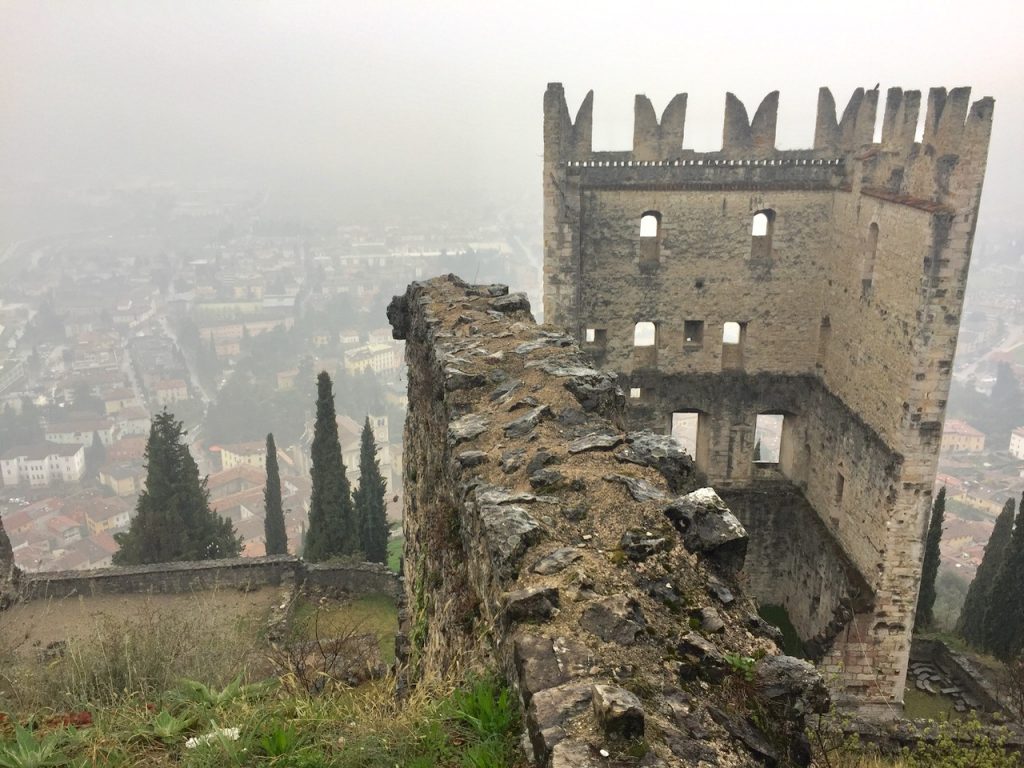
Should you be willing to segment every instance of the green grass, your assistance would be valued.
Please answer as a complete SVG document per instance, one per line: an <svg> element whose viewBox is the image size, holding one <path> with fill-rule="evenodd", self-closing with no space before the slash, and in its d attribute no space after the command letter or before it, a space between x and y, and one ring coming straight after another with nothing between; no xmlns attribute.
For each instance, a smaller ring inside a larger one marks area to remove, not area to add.
<svg viewBox="0 0 1024 768"><path fill-rule="evenodd" d="M400 565L404 544L404 536L399 536L389 540L388 547L387 563L389 568L396 573L400 573Z"/></svg>
<svg viewBox="0 0 1024 768"><path fill-rule="evenodd" d="M454 768L524 768L526 763L517 745L519 715L510 692L492 678L467 680L458 685L423 685L399 702L395 694L394 680L389 678L353 689L341 688L321 696L307 696L265 686L221 700L181 695L181 691L169 691L154 703L142 697L127 697L116 704L91 709L92 723L76 729L35 717L31 729L0 726L0 765L73 766L185 766L189 768L213 768L217 766L274 766L278 768L391 768L395 766ZM12 754L22 762L4 762Z"/></svg>
<svg viewBox="0 0 1024 768"><path fill-rule="evenodd" d="M382 594L373 594L358 598L346 604L329 604L320 610L319 617L315 616L317 609L313 604L303 601L298 604L292 624L304 640L326 639L354 633L374 633L379 638L382 660L389 665L394 661L394 639L398 629L397 606L390 596Z"/></svg>
<svg viewBox="0 0 1024 768"><path fill-rule="evenodd" d="M908 682L904 695L904 716L910 719L925 719L940 720L964 717L954 709L952 700L944 696L931 694L917 689L912 682Z"/></svg>

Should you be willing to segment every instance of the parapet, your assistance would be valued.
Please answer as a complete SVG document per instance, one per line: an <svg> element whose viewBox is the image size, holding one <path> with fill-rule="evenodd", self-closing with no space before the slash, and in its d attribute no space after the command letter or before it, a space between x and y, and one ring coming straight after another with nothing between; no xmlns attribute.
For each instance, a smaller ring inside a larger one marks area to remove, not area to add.
<svg viewBox="0 0 1024 768"><path fill-rule="evenodd" d="M613 374L593 368L570 335L534 323L526 297L498 285L473 286L452 275L412 284L387 309L395 337L406 340L409 398L405 445L406 616L401 655L419 678L494 660L521 698L536 766L646 765L689 766L701 761L739 765L800 761L803 713L823 710L829 701L821 679L809 663L777 654L776 631L761 620L735 578L746 553L746 532L712 488L705 487L691 460L668 436L623 430L624 397Z"/></svg>
<svg viewBox="0 0 1024 768"><path fill-rule="evenodd" d="M725 96L722 148L716 152L699 153L683 148L687 101L685 92L672 97L659 119L651 102L644 94L635 97L633 144L631 151L595 152L592 147L593 90L588 93L572 121L560 83L550 83L545 94L545 162L557 166L618 164L622 166L718 161L722 160L769 163L802 160L845 163L852 175L846 186L853 185L853 160L885 155L885 161L866 163L866 186L884 188L892 194L941 198L948 188L943 179L931 178L958 164L957 172L980 185L987 154L994 103L990 96L970 102L970 88L932 88L929 92L922 141L915 141L922 94L891 87L887 93L880 142L873 141L879 97L878 89L856 88L839 118L835 99L827 87L819 90L813 147L805 150L778 150L775 145L780 93L774 90L764 98L751 119L744 104L731 92Z"/></svg>
<svg viewBox="0 0 1024 768"><path fill-rule="evenodd" d="M310 564L287 554L261 557L245 557L216 560L176 562L75 571L26 573L21 576L17 598L21 600L54 599L119 594L183 594L198 590L221 588L253 589L262 586L277 586L283 583L310 584L314 586L330 586L356 594L384 593L397 596L400 591L400 580L382 564L347 562L320 564Z"/></svg>

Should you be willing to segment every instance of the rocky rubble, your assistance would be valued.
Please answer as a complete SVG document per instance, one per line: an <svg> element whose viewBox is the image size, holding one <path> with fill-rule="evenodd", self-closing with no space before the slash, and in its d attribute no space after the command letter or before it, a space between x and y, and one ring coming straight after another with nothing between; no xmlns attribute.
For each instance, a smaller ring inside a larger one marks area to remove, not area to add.
<svg viewBox="0 0 1024 768"><path fill-rule="evenodd" d="M806 764L803 716L826 709L829 700L819 675L806 663L778 655L774 632L762 622L734 579L746 553L746 532L712 488L703 487L690 458L665 436L625 430L624 399L614 375L593 368L570 336L534 323L525 297L498 286L470 286L453 275L411 285L387 310L396 338L405 339L409 376L409 409L405 432L406 598L401 646L413 678L489 663L501 669L521 697L533 760L542 767Z"/></svg>

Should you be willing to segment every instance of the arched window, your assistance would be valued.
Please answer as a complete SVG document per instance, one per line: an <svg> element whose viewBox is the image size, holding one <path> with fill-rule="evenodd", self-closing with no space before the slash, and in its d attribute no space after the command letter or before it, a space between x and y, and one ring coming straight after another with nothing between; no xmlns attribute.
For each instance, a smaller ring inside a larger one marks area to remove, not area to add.
<svg viewBox="0 0 1024 768"><path fill-rule="evenodd" d="M865 243L862 277L862 298L869 298L872 292L875 275L875 266L879 233L879 228L877 223L872 222L869 227Z"/></svg>
<svg viewBox="0 0 1024 768"><path fill-rule="evenodd" d="M642 321L636 323L634 330L634 337L633 344L637 347L645 347L654 346L656 342L656 325L652 322Z"/></svg>
<svg viewBox="0 0 1024 768"><path fill-rule="evenodd" d="M737 322L730 321L723 324L723 335L722 340L724 345L738 345L741 340L741 325Z"/></svg>
<svg viewBox="0 0 1024 768"><path fill-rule="evenodd" d="M656 212L647 212L642 215L640 223L640 238L653 238L658 237L660 221L660 215Z"/></svg>
<svg viewBox="0 0 1024 768"><path fill-rule="evenodd" d="M639 265L643 268L655 268L659 265L660 233L660 223L661 215L656 211L649 211L642 214L640 222Z"/></svg>
<svg viewBox="0 0 1024 768"><path fill-rule="evenodd" d="M772 250L772 235L775 212L770 209L763 209L754 214L751 226L751 259L759 260L766 260L771 258Z"/></svg>
<svg viewBox="0 0 1024 768"><path fill-rule="evenodd" d="M763 212L759 212L754 215L752 225L752 231L751 233L753 237L762 237L767 236L769 221L767 214Z"/></svg>

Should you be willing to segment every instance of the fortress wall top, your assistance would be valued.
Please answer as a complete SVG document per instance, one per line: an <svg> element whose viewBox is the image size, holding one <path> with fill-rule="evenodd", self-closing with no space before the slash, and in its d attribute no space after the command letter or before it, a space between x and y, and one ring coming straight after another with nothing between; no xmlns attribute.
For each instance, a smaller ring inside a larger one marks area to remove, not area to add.
<svg viewBox="0 0 1024 768"><path fill-rule="evenodd" d="M885 162L868 162L863 186L914 199L947 201L950 174L957 165L961 174L966 166L973 173L983 170L990 132L994 100L988 97L970 103L970 88L932 88L929 93L923 141L915 142L921 99L921 92L890 88L887 94L880 142L873 141L879 97L878 89L856 89L838 119L835 98L825 86L819 91L813 148L795 153L819 160L866 159L876 154L885 156ZM765 97L751 119L743 103L733 93L726 93L723 127L723 143L720 151L700 153L683 149L688 94L674 95L659 120L651 102L644 94L635 97L633 148L624 152L595 152L592 147L593 91L589 91L572 121L561 84L549 83L545 96L545 163L577 161L634 163L723 158L753 160L785 159L794 153L775 148L779 92L774 90Z"/></svg>

